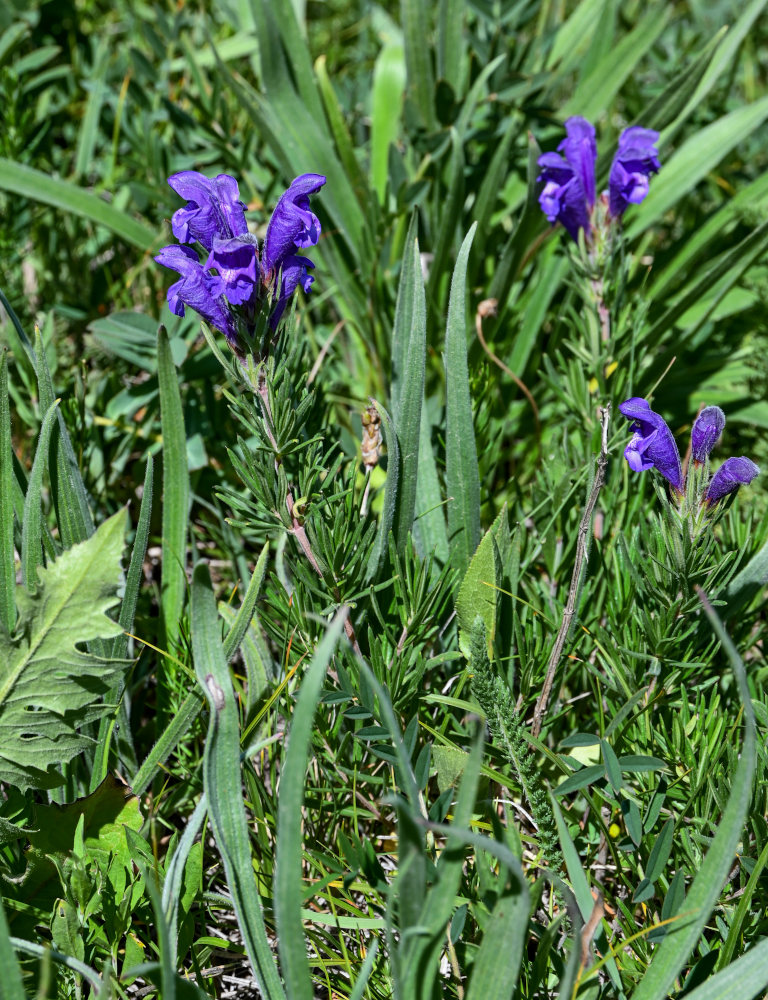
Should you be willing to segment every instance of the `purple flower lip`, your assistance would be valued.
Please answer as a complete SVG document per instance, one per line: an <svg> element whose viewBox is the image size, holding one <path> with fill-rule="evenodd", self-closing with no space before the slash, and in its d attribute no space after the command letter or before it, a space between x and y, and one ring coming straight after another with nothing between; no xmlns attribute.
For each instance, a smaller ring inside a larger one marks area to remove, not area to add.
<svg viewBox="0 0 768 1000"><path fill-rule="evenodd" d="M575 116L565 120L566 138L558 145L558 152L543 153L537 161L542 170L537 179L545 184L538 198L543 211L550 223L560 222L577 243L579 231L583 229L587 238L591 237L596 196L595 168L597 155L594 127L583 117ZM622 131L610 173L608 196L610 217L620 219L629 203L638 204L646 197L649 187L649 177L660 169L656 145L660 135L654 130L633 126Z"/></svg>
<svg viewBox="0 0 768 1000"><path fill-rule="evenodd" d="M678 449L666 421L652 410L644 398L634 397L618 405L620 412L633 422L630 429L634 434L624 453L630 468L637 472L656 467L682 497L688 484L683 476ZM760 471L757 465L748 458L742 456L727 459L710 480L703 498L707 506L711 506L743 485L749 485ZM700 466L707 461L725 426L725 414L718 406L704 407L692 427L692 454L695 463Z"/></svg>
<svg viewBox="0 0 768 1000"><path fill-rule="evenodd" d="M656 467L679 494L683 492L683 473L678 449L673 436L665 420L651 409L647 401L640 397L633 397L619 405L619 410L624 416L633 421L631 428L633 436L624 453L630 467L635 471L643 471Z"/></svg>
<svg viewBox="0 0 768 1000"><path fill-rule="evenodd" d="M245 216L245 205L240 201L237 181L231 176L223 174L211 179L196 171L182 171L171 176L168 181L173 190L188 202L185 206L174 213L172 223L173 234L182 244L197 241L207 250L211 250L214 236L229 238L246 235L248 231Z"/></svg>

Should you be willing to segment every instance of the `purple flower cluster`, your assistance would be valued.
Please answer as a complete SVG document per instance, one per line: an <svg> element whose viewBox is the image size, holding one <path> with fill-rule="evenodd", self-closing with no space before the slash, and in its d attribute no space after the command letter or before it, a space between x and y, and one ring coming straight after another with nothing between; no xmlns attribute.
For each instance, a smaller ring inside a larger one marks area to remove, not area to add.
<svg viewBox="0 0 768 1000"><path fill-rule="evenodd" d="M270 310L269 325L275 330L291 296L299 285L308 293L314 279L308 270L315 266L308 258L297 254L295 250L317 245L321 230L320 223L309 207L309 198L326 183L325 175L303 174L296 178L280 198L269 222L261 254L256 237L249 232L236 180L225 173L210 179L197 171L183 171L169 177L169 184L187 203L172 215L173 235L183 244L198 244L208 256L201 262L198 250L188 245L174 245L163 248L154 260L179 273L181 278L168 289L168 305L175 315L184 316L186 306L191 307L210 325L224 334L234 350L240 355L253 332L257 318L265 302Z"/></svg>
<svg viewBox="0 0 768 1000"><path fill-rule="evenodd" d="M624 453L630 468L638 472L656 467L669 482L678 495L684 495L686 488L679 452L673 436L663 417L651 410L649 403L644 398L634 397L620 404L619 411L632 422L631 429L633 436ZM708 482L703 500L710 507L742 485L748 485L759 473L759 467L747 457L729 457ZM693 424L691 438L691 452L694 466L701 466L706 463L725 426L725 415L718 406L708 406L703 409Z"/></svg>
<svg viewBox="0 0 768 1000"><path fill-rule="evenodd" d="M595 169L597 153L594 127L584 118L576 116L565 121L566 137L558 146L558 152L545 153L537 159L542 171L537 179L545 183L538 200L543 212L551 223L560 222L577 243L579 230L583 229L587 238L591 237L596 199ZM620 136L618 150L611 166L607 198L610 218L621 218L628 204L642 202L648 192L649 176L661 169L655 144L659 137L658 132L634 126L624 130Z"/></svg>

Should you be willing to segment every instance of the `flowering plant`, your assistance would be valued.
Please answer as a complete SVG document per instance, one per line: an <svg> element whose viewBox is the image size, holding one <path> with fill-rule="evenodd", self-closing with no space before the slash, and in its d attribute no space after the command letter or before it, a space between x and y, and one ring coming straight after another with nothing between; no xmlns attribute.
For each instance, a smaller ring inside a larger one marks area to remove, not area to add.
<svg viewBox="0 0 768 1000"><path fill-rule="evenodd" d="M619 411L631 422L632 438L623 453L631 469L639 473L655 467L668 480L677 496L687 495L691 466L685 476L676 442L664 418L652 410L649 403L643 397L633 397L620 404ZM726 421L724 412L717 406L708 406L703 409L693 424L691 438L692 469L701 474L700 503L710 507L743 485L748 485L759 473L759 467L749 458L742 456L728 458L710 479L707 469L710 454L722 434Z"/></svg>
<svg viewBox="0 0 768 1000"><path fill-rule="evenodd" d="M268 312L269 329L275 331L289 300L299 285L308 293L314 280L310 272L314 262L295 251L317 244L321 230L320 221L310 210L309 198L325 184L326 176L309 173L298 176L280 198L269 222L261 252L256 237L248 230L244 203L240 201L237 180L225 173L210 179L197 171L182 171L171 176L168 182L174 191L186 200L186 204L174 213L171 223L174 235L182 245L165 246L154 259L182 276L167 291L168 304L174 314L184 316L186 306L193 308L209 325L223 333L235 353L242 358L252 346L259 318ZM203 262L195 243L208 254Z"/></svg>
<svg viewBox="0 0 768 1000"><path fill-rule="evenodd" d="M543 153L537 161L542 170L537 179L545 183L538 199L543 212L551 223L560 222L577 243L580 229L590 241L596 222L596 205L602 205L606 222L621 218L628 205L641 203L648 193L650 176L660 169L656 145L660 133L633 125L622 132L610 172L608 191L596 198L595 165L598 157L594 126L583 117L575 116L566 120L566 138L558 145L558 152Z"/></svg>

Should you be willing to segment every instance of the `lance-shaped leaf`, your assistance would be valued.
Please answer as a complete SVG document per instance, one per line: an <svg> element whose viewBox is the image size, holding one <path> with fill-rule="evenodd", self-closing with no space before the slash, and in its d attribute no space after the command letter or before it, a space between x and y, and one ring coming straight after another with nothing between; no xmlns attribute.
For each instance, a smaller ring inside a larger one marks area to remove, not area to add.
<svg viewBox="0 0 768 1000"><path fill-rule="evenodd" d="M12 637L0 633L0 780L22 788L53 787L63 782L57 766L72 759L92 742L79 731L85 724L97 720L105 710L101 697L126 665L126 661L105 659L85 651L85 643L117 636L122 630L106 613L117 603L116 592L121 579L121 562L127 515L124 509L102 524L92 537L64 552L56 561L37 571L38 587L33 595L20 586L16 588L17 626Z"/></svg>

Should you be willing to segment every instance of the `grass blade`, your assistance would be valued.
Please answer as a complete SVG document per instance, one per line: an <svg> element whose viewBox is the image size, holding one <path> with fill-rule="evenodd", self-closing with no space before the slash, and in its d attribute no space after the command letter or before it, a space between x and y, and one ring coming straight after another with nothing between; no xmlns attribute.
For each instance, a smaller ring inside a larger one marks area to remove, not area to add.
<svg viewBox="0 0 768 1000"><path fill-rule="evenodd" d="M220 623L207 566L199 563L193 573L191 608L193 657L198 680L209 703L210 720L203 765L204 788L208 799L210 820L218 850L222 858L239 925L258 987L266 1000L285 1000L286 995L280 980L267 937L261 902L254 877L249 831L243 798L240 758L240 738L237 706L221 638Z"/></svg>
<svg viewBox="0 0 768 1000"><path fill-rule="evenodd" d="M480 487L467 359L466 310L466 273L469 254L476 229L474 224L463 242L453 274L446 331L444 363L446 376L446 485L449 498L448 527L452 562L463 576L481 537L480 514Z"/></svg>
<svg viewBox="0 0 768 1000"><path fill-rule="evenodd" d="M105 227L122 239L142 251L148 251L159 241L158 235L154 230L111 205L99 196L91 193L68 181L52 177L44 172L0 157L0 189L50 206L64 212L80 216Z"/></svg>
<svg viewBox="0 0 768 1000"><path fill-rule="evenodd" d="M252 621L261 587L265 575L269 550L269 543L267 542L262 549L250 580L244 599L224 640L224 652L227 662L231 661L236 654Z"/></svg>
<svg viewBox="0 0 768 1000"><path fill-rule="evenodd" d="M301 914L304 891L302 873L302 812L304 796L305 773L309 762L314 716L320 699L327 670L341 635L348 611L343 607L336 615L318 646L304 675L292 717L279 788L274 894L278 945L287 994L293 1000L312 1000L314 993L311 978Z"/></svg>
<svg viewBox="0 0 768 1000"><path fill-rule="evenodd" d="M189 693L175 713L170 722L145 759L131 781L131 786L135 794L140 797L146 792L160 767L165 762L196 719L203 705L203 696L196 690Z"/></svg>
<svg viewBox="0 0 768 1000"><path fill-rule="evenodd" d="M411 98L424 126L430 130L435 127L434 93L435 89L431 65L431 50L427 42L429 35L427 13L430 7L419 0L401 0L401 21L403 28L407 74L407 96Z"/></svg>
<svg viewBox="0 0 768 1000"><path fill-rule="evenodd" d="M384 203L387 186L389 166L389 146L398 139L402 109L402 100L406 82L405 54L402 44L389 42L382 49L376 59L373 72L371 102L370 180L379 202Z"/></svg>
<svg viewBox="0 0 768 1000"><path fill-rule="evenodd" d="M16 578L14 546L13 456L8 377L8 351L3 349L0 364L0 626L10 635L13 631L16 620L15 594Z"/></svg>
<svg viewBox="0 0 768 1000"><path fill-rule="evenodd" d="M768 940L764 939L754 946L749 951L727 967L690 992L685 994L687 1000L732 1000L735 996L742 1000L752 1000L759 995L763 995L768 985Z"/></svg>
<svg viewBox="0 0 768 1000"><path fill-rule="evenodd" d="M21 971L11 940L9 928L1 895L0 898L0 969L2 969L2 1000L27 1000L27 996L23 986Z"/></svg>
<svg viewBox="0 0 768 1000"><path fill-rule="evenodd" d="M697 943L709 917L731 865L741 836L752 793L752 784L756 763L756 723L743 663L714 609L701 588L696 588L705 612L730 662L743 707L745 728L742 750L731 780L728 802L712 842L680 909L681 913L690 913L690 919L664 938L656 950L632 1000L664 1000Z"/></svg>
<svg viewBox="0 0 768 1000"><path fill-rule="evenodd" d="M58 408L59 401L55 400L48 409L45 415L38 440L35 456L27 487L22 522L22 582L27 591L35 590L37 586L37 568L43 564L42 543L42 490L43 478L48 462L48 455L51 432Z"/></svg>
<svg viewBox="0 0 768 1000"><path fill-rule="evenodd" d="M420 264L418 239L406 245L405 257L411 257L411 265L403 270L401 281L412 281L411 301L412 309L410 316L405 316L406 310L397 309L393 340L402 345L399 353L404 355L395 414L395 422L400 452L400 475L399 498L396 514L395 539L398 553L402 553L413 525L417 494L417 480L420 449L421 413L424 394L426 358L426 299ZM401 301L398 293L398 307Z"/></svg>
<svg viewBox="0 0 768 1000"><path fill-rule="evenodd" d="M161 326L158 332L158 374L163 446L162 563L162 576L161 585L163 621L166 645L170 647L178 638L187 582L185 569L189 502L189 481L185 431L178 377L165 328Z"/></svg>
<svg viewBox="0 0 768 1000"><path fill-rule="evenodd" d="M388 412L376 401L372 400L381 416L387 450L387 474L383 506L380 517L376 540L369 559L367 575L369 581L374 579L387 557L390 531L393 527L399 492L399 479L400 457L397 436Z"/></svg>

